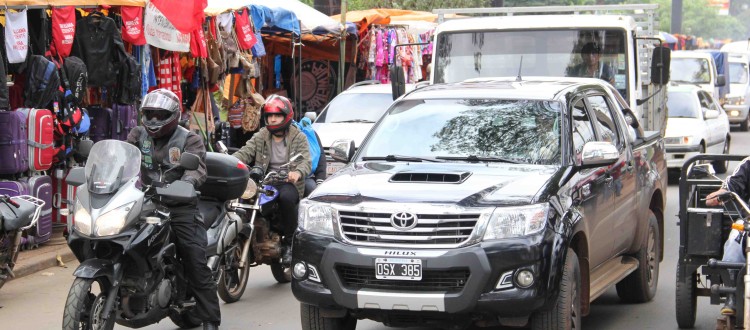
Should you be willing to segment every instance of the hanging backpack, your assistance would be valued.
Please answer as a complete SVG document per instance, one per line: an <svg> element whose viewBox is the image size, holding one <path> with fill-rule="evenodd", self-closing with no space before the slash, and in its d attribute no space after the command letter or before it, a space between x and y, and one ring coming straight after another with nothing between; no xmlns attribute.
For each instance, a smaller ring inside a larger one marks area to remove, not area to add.
<svg viewBox="0 0 750 330"><path fill-rule="evenodd" d="M26 90L24 91L25 101L25 106L29 108L47 108L48 106L58 94L61 83L56 64L44 57L39 55L32 55L29 60L29 64L26 70L27 76Z"/></svg>
<svg viewBox="0 0 750 330"><path fill-rule="evenodd" d="M116 101L121 104L134 104L141 98L142 86L142 77L140 64L132 55L126 54L120 64L120 68L118 78L118 83L116 93Z"/></svg>
<svg viewBox="0 0 750 330"><path fill-rule="evenodd" d="M88 80L87 68L84 62L79 57L71 56L65 59L63 66L63 81L65 89L70 90L73 101L75 105L80 105L81 100L83 100L87 88Z"/></svg>
<svg viewBox="0 0 750 330"><path fill-rule="evenodd" d="M294 122L295 126L307 137L311 159L312 167L311 173L315 173L318 165L318 161L321 154L321 149L319 144L315 133L312 127L312 123L310 119L305 117L299 122Z"/></svg>

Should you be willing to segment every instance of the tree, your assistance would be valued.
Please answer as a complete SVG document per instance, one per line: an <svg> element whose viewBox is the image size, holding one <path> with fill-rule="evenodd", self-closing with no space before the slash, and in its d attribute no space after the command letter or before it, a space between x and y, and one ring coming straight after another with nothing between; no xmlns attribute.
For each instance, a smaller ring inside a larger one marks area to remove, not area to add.
<svg viewBox="0 0 750 330"><path fill-rule="evenodd" d="M718 15L718 7L710 6L708 0L691 0L687 1L683 1L683 18L682 31L687 34L705 38L720 38L745 39L748 28L735 17ZM660 4L656 15L659 20L659 28L663 31L670 31L671 11L671 0L628 0L627 3L642 3L646 2Z"/></svg>

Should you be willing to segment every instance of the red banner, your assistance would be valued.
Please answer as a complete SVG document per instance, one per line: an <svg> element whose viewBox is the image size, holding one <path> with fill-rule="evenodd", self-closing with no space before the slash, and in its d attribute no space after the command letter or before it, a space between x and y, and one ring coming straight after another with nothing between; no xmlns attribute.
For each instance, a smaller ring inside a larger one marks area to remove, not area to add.
<svg viewBox="0 0 750 330"><path fill-rule="evenodd" d="M207 6L207 0L151 0L151 2L172 24L178 31L185 34L189 34L200 27L205 17L204 11Z"/></svg>

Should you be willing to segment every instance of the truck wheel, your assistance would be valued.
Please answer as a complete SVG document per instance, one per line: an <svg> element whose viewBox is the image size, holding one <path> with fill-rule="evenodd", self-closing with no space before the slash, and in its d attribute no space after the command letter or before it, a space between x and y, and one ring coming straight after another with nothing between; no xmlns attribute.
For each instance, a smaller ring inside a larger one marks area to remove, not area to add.
<svg viewBox="0 0 750 330"><path fill-rule="evenodd" d="M565 330L582 329L581 319L580 278L580 272L578 259L576 254L572 249L568 249L565 258L565 263L556 304L551 309L538 311L532 316L531 323L532 330Z"/></svg>
<svg viewBox="0 0 750 330"><path fill-rule="evenodd" d="M630 303L641 303L649 301L655 296L657 287L659 271L659 262L661 253L660 248L660 234L656 216L653 211L649 211L649 226L646 240L642 242L641 247L635 256L639 262L638 269L619 282L616 286L618 296L624 301Z"/></svg>
<svg viewBox="0 0 750 330"><path fill-rule="evenodd" d="M712 164L714 168L716 173L721 174L726 173L728 168L728 161L717 161ZM730 139L726 136L722 154L727 155L729 154L730 144Z"/></svg>
<svg viewBox="0 0 750 330"><path fill-rule="evenodd" d="M357 319L349 314L342 318L328 318L321 316L320 311L318 307L302 303L300 306L302 330L356 330Z"/></svg>
<svg viewBox="0 0 750 330"><path fill-rule="evenodd" d="M696 316L697 301L696 286L696 275L694 272L690 274L684 274L681 268L678 264L676 279L676 292L675 296L676 308L676 320L680 329L689 329L694 327Z"/></svg>

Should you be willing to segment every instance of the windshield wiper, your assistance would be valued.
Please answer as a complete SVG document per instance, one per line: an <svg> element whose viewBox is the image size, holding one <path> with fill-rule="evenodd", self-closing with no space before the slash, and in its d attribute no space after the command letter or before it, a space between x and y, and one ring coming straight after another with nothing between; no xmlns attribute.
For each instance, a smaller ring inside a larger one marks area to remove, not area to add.
<svg viewBox="0 0 750 330"><path fill-rule="evenodd" d="M479 157L475 155L470 155L468 156L441 156L435 157L436 159L445 160L467 161L470 162L497 162L506 163L519 164L519 161L504 158L496 157Z"/></svg>
<svg viewBox="0 0 750 330"><path fill-rule="evenodd" d="M374 121L363 119L353 119L351 120L339 121L333 123L374 123Z"/></svg>
<svg viewBox="0 0 750 330"><path fill-rule="evenodd" d="M437 160L432 158L416 157L411 156L393 155L389 155L385 156L369 156L361 158L363 161L378 160L384 160L390 162L404 161L411 162L420 162L424 161L431 162L440 162Z"/></svg>
<svg viewBox="0 0 750 330"><path fill-rule="evenodd" d="M701 84L702 82L695 81L677 80L671 80L672 82L677 83L694 84Z"/></svg>

